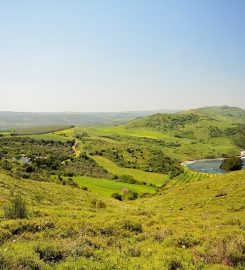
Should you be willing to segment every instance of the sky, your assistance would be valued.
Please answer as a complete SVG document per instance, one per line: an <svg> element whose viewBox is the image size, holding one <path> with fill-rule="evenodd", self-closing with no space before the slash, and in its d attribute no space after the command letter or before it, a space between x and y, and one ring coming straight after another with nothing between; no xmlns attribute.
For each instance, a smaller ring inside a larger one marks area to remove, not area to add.
<svg viewBox="0 0 245 270"><path fill-rule="evenodd" d="M163 109L185 109L216 105L227 105L245 108L245 0L94 0L44 0L40 1L30 0L0 0L0 111L71 111L82 112L154 110Z"/></svg>

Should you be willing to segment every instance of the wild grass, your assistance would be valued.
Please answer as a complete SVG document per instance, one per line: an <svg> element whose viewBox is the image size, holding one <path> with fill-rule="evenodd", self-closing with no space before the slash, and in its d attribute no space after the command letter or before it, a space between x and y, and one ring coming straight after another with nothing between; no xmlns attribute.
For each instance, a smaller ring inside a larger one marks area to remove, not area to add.
<svg viewBox="0 0 245 270"><path fill-rule="evenodd" d="M153 269L157 270L182 269L244 269L244 261L245 187L244 182L245 172L241 171L190 182L179 182L174 185L166 185L158 195L131 201L120 202L96 192L83 190L53 183L47 183L28 180L16 180L0 172L0 203L3 207L11 198L11 190L18 192L26 199L30 219L4 219L2 206L0 210L0 262L3 269L132 269ZM94 207L93 201L99 202L106 207Z"/></svg>

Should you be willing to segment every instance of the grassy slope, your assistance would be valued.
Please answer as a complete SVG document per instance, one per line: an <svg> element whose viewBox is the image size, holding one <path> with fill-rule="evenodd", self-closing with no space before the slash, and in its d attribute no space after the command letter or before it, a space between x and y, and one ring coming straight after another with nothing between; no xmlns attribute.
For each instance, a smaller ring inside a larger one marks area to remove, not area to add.
<svg viewBox="0 0 245 270"><path fill-rule="evenodd" d="M19 191L26 198L31 213L29 220L4 220L1 211L0 236L2 245L0 249L0 262L10 265L10 269L155 269L168 270L177 265L182 269L243 269L242 262L244 258L242 253L244 249L245 199L245 187L244 183L245 171L241 171L188 183L180 183L173 186L166 186L159 195L130 202L120 202L94 193L52 183L48 183L25 180L17 180L0 173L0 202L2 206L8 198L11 190ZM38 258L35 248L42 245L59 247L64 257L56 264L46 263ZM93 209L90 201L95 198L104 201L108 206L104 209ZM142 224L142 232L138 228ZM234 266L227 266L228 262Z"/></svg>
<svg viewBox="0 0 245 270"><path fill-rule="evenodd" d="M210 107L205 107L197 109L193 109L186 112L190 112L202 115L207 115L213 118L215 118L221 121L226 121L234 123L234 118L236 123L244 123L245 119L245 110L240 108L227 106L212 106Z"/></svg>
<svg viewBox="0 0 245 270"><path fill-rule="evenodd" d="M145 172L141 170L128 168L123 168L118 166L113 162L101 156L94 156L90 157L93 158L99 165L103 167L110 172L115 175L128 175L132 176L135 180L142 181L143 181L149 184L154 184L158 186L161 186L168 178L168 176L166 175L155 173Z"/></svg>
<svg viewBox="0 0 245 270"><path fill-rule="evenodd" d="M161 118L161 114L140 118L130 122L126 125L116 126L117 127L97 128L91 129L87 132L91 132L95 136L103 135L104 136L118 136L127 140L131 137L135 137L155 139L160 139L168 143L179 143L180 147L164 147L163 149L165 153L182 161L190 159L201 159L209 156L218 157L222 155L222 154L231 155L240 153L241 149L234 144L231 138L225 136L215 137L211 138L209 134L209 126L216 127L222 130L233 127L234 123L245 123L245 110L225 106L221 107L207 107L169 115L177 118L192 113L200 116L198 122L188 123L183 127L178 130L174 128L173 129L161 130L157 124L150 126L156 117Z"/></svg>

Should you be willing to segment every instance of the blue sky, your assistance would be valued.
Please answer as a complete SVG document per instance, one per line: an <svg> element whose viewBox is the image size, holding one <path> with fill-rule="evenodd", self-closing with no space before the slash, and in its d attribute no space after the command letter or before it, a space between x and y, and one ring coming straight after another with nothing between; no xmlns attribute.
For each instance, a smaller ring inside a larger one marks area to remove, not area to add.
<svg viewBox="0 0 245 270"><path fill-rule="evenodd" d="M172 109L183 109L214 105L231 105L245 108L245 0L147 0L74 0L66 1L58 0L26 1L0 0L0 110L27 111L114 111Z"/></svg>

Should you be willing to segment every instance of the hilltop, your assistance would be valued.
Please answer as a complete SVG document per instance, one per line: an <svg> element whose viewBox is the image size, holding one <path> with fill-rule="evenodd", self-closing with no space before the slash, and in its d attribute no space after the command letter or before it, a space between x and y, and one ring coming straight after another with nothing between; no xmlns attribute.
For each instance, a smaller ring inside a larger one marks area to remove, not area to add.
<svg viewBox="0 0 245 270"><path fill-rule="evenodd" d="M193 124L197 124L199 120L214 121L214 123L218 122L222 122L225 126L229 126L230 123L236 124L241 123L245 123L245 110L240 108L227 106L212 106L210 107L205 107L196 109L192 109L171 114L165 113L159 113L144 117L139 118L130 122L128 126L147 126L160 129L162 128L171 129L183 127L189 123Z"/></svg>
<svg viewBox="0 0 245 270"><path fill-rule="evenodd" d="M152 143L156 143L156 139L166 143L162 148L167 154L180 160L193 159L212 158L230 155L238 155L241 150L245 148L245 110L239 108L224 106L220 107L208 107L170 114L160 113L149 116L143 117L130 121L128 124L106 130L106 134L118 134L122 136L147 138L152 139Z"/></svg>
<svg viewBox="0 0 245 270"><path fill-rule="evenodd" d="M245 110L237 107L233 107L225 105L223 106L214 106L206 107L195 109L189 110L182 113L192 113L200 115L209 116L210 118L219 119L222 121L229 121L235 123L245 123Z"/></svg>

